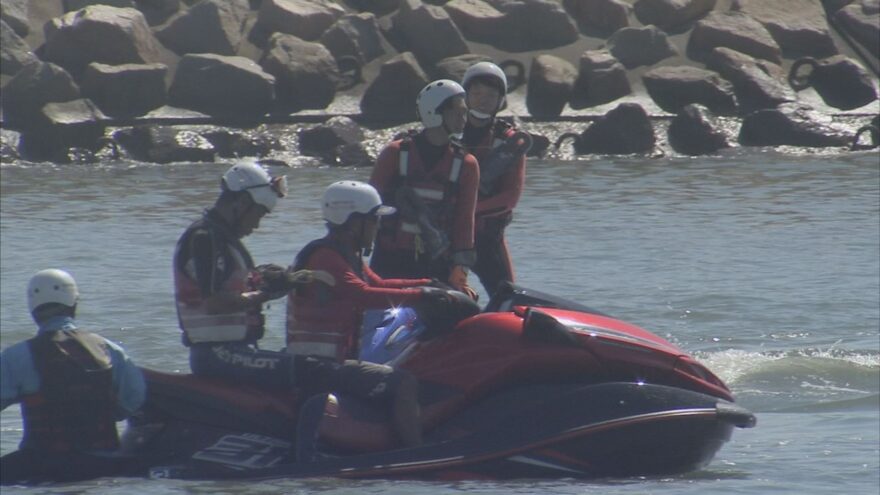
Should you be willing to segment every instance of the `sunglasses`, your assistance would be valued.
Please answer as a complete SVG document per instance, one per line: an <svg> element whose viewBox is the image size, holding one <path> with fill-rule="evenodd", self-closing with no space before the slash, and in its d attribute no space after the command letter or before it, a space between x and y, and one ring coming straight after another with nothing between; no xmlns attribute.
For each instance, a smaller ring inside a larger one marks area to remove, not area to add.
<svg viewBox="0 0 880 495"><path fill-rule="evenodd" d="M268 184L262 184L245 187L240 190L244 191L264 187L271 187L272 191L280 198L284 198L287 194L288 190L288 184L286 174L281 176L273 177Z"/></svg>

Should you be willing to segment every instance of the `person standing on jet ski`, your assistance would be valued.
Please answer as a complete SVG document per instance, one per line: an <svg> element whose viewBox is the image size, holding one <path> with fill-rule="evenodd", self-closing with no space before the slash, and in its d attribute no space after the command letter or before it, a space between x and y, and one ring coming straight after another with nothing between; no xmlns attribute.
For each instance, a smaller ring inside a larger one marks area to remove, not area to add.
<svg viewBox="0 0 880 495"><path fill-rule="evenodd" d="M139 409L145 400L146 388L142 373L121 347L97 335L80 329L74 319L79 297L77 285L69 273L56 269L38 271L30 280L27 291L29 309L39 329L36 336L5 349L0 356L0 411L17 402L21 403L24 433L19 449L0 458L2 484L47 481L75 481L110 475L131 474L136 467L125 459L112 454L120 445L115 421L124 419Z"/></svg>
<svg viewBox="0 0 880 495"><path fill-rule="evenodd" d="M384 203L397 207L397 213L382 221L370 266L379 276L389 278L436 278L475 298L476 294L468 284L468 272L475 262L474 239L474 211L479 183L479 169L475 157L465 152L457 142L464 127L467 109L464 101L465 91L459 84L450 80L437 80L422 89L417 98L418 115L424 127L422 131L393 141L383 149L378 157L369 182L379 191Z"/></svg>
<svg viewBox="0 0 880 495"><path fill-rule="evenodd" d="M514 273L504 235L505 228L512 220L512 213L519 200L525 180L525 155L532 142L528 134L519 132L509 123L496 119L497 112L503 108L507 91L507 79L503 70L492 62L479 62L469 67L463 76L462 85L466 92L466 102L469 109L462 141L465 148L477 158L480 169L480 183L478 200L476 205L474 242L476 253L476 262L472 268L489 294L493 294L502 281L513 281Z"/></svg>

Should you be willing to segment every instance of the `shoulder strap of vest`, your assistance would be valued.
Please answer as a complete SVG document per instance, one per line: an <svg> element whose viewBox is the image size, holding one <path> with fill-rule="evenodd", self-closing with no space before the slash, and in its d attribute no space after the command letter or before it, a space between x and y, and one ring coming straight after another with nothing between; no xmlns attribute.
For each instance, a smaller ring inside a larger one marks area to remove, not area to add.
<svg viewBox="0 0 880 495"><path fill-rule="evenodd" d="M320 248L325 247L331 249L336 252L345 259L355 273L363 279L363 260L355 257L345 252L339 244L339 243L332 239L326 237L314 240L307 244L296 256L293 269L295 271L304 269L310 257Z"/></svg>
<svg viewBox="0 0 880 495"><path fill-rule="evenodd" d="M462 164L465 154L464 150L459 144L452 143L453 157L453 161L450 169L449 182L453 184L457 184L459 180Z"/></svg>

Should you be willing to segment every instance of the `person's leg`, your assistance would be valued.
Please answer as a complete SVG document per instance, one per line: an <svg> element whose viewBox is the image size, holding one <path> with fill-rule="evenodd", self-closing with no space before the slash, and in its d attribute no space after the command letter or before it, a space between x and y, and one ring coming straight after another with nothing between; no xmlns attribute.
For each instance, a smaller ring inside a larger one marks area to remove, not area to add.
<svg viewBox="0 0 880 495"><path fill-rule="evenodd" d="M477 260L472 270L479 278L490 297L493 295L499 284L503 281L513 281L513 268L502 229L501 233L481 234L475 238L475 247L477 254Z"/></svg>
<svg viewBox="0 0 880 495"><path fill-rule="evenodd" d="M371 401L385 401L390 407L395 430L402 444L408 447L421 445L422 437L418 396L418 383L415 377L405 370L397 370L385 365L353 360L348 360L341 364L334 361L309 357L298 357L295 365L297 380L307 391L307 395L329 392L336 392Z"/></svg>

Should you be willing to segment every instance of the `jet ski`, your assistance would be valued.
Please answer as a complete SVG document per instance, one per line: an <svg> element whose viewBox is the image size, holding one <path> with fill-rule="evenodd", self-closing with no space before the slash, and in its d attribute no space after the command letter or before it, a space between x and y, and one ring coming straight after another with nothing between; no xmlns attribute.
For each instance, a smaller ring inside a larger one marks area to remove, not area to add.
<svg viewBox="0 0 880 495"><path fill-rule="evenodd" d="M138 459L149 477L189 479L263 479L321 477L444 480L666 475L697 470L708 464L736 428L753 427L755 415L736 405L728 387L708 369L674 345L648 331L573 302L507 283L496 293L483 311L450 323L450 314L395 307L367 326L362 336L361 358L406 369L418 377L425 442L420 447L404 448L397 444L386 412L376 405L343 396L297 397L295 393L245 388L193 376L145 369L149 393L143 412L131 420L123 438L123 454Z"/></svg>

